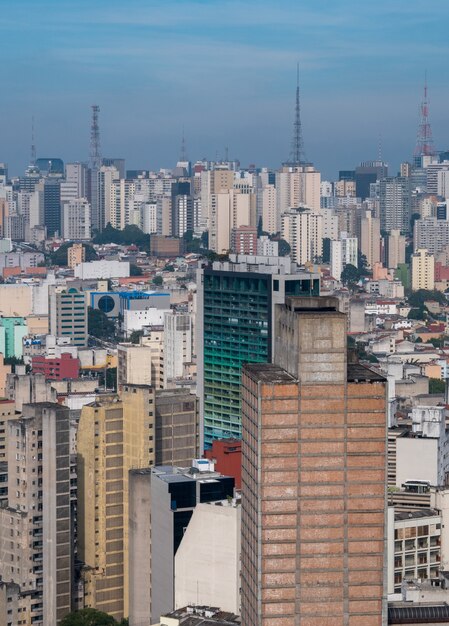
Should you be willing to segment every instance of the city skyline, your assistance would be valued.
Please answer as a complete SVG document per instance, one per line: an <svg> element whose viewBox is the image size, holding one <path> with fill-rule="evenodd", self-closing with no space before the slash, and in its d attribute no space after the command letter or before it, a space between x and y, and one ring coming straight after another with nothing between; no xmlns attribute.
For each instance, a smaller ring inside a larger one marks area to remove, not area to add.
<svg viewBox="0 0 449 626"><path fill-rule="evenodd" d="M1 119L2 155L14 176L23 171L30 159L31 119L34 115L37 156L61 156L65 161L88 160L89 148L90 104L99 104L103 155L125 157L129 168L172 167L178 159L183 126L190 159L223 157L227 146L230 158L238 158L244 167L251 163L276 167L289 157L293 119L297 61L300 66L301 109L305 154L327 178L335 178L339 169L353 168L359 161L378 158L380 135L383 156L395 173L400 161L413 158L425 69L428 75L431 121L436 149L447 149L449 138L444 128L448 70L444 64L444 16L449 16L449 7L431 8L419 0L367 6L348 0L342 7L319 0L312 8L303 9L290 1L274 8L271 3L215 2L171 2L170 11L162 3L133 0L126 4L98 1L93 7L85 0L74 3L40 2L39 6L26 0L19 4L6 0L0 33L3 41L4 81L16 86L3 94Z"/></svg>

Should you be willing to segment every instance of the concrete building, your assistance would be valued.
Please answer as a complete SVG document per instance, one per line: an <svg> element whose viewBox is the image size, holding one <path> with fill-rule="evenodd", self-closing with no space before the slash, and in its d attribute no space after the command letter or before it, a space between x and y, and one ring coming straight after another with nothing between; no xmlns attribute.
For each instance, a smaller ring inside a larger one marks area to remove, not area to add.
<svg viewBox="0 0 449 626"><path fill-rule="evenodd" d="M449 244L449 221L437 219L436 217L428 217L416 220L414 224L414 235L413 242L414 250L425 249L431 254L436 255L443 251Z"/></svg>
<svg viewBox="0 0 449 626"><path fill-rule="evenodd" d="M257 239L257 256L278 256L279 242L270 240L268 236L262 236Z"/></svg>
<svg viewBox="0 0 449 626"><path fill-rule="evenodd" d="M316 257L321 257L322 253L322 216L307 209L293 208L283 213L281 217L281 237L289 244L291 249L290 256L294 262L303 265L308 262L315 262Z"/></svg>
<svg viewBox="0 0 449 626"><path fill-rule="evenodd" d="M62 352L60 357L33 356L31 360L31 368L34 373L40 373L44 375L47 380L77 379L79 376L80 363L78 358L74 357L69 353Z"/></svg>
<svg viewBox="0 0 449 626"><path fill-rule="evenodd" d="M254 193L245 193L240 189L230 189L229 191L211 195L210 214L209 245L210 249L219 254L226 253L231 250L231 236L232 230L244 226L248 226L256 228L256 197Z"/></svg>
<svg viewBox="0 0 449 626"><path fill-rule="evenodd" d="M254 226L240 226L231 230L231 243L230 248L233 253L240 254L253 255L257 254L257 228Z"/></svg>
<svg viewBox="0 0 449 626"><path fill-rule="evenodd" d="M405 247L406 243L405 236L401 235L400 230L394 229L390 231L387 240L386 262L389 269L397 269L399 265L405 263Z"/></svg>
<svg viewBox="0 0 449 626"><path fill-rule="evenodd" d="M0 352L0 398L6 398L6 387L7 375L11 373L11 365L5 364L4 359L4 354Z"/></svg>
<svg viewBox="0 0 449 626"><path fill-rule="evenodd" d="M380 219L373 217L373 216L371 211L366 211L361 220L361 224L360 231L361 235L360 240L360 248L361 252L366 258L369 267L373 268L375 263L380 262Z"/></svg>
<svg viewBox="0 0 449 626"><path fill-rule="evenodd" d="M433 290L435 283L435 257L426 250L424 249L419 249L411 256L412 290L417 290L422 289Z"/></svg>
<svg viewBox="0 0 449 626"><path fill-rule="evenodd" d="M232 478L221 476L206 459L193 460L193 468L184 468L160 466L144 470L131 470L130 475L129 491L130 497L130 589L129 620L130 626L139 626L143 623L147 623L150 615L150 623L157 621L160 615L174 609L175 597L175 558L182 542L194 510L198 504L223 501L233 497L234 482Z"/></svg>
<svg viewBox="0 0 449 626"><path fill-rule="evenodd" d="M33 312L33 290L29 285L17 284L0 284L0 313L5 317L25 317Z"/></svg>
<svg viewBox="0 0 449 626"><path fill-rule="evenodd" d="M88 336L88 326L87 303L86 294L74 288L65 289L61 287L50 285L48 290L49 306L49 322L50 334L59 337L66 337L70 338L72 345L83 347L87 346Z"/></svg>
<svg viewBox="0 0 449 626"><path fill-rule="evenodd" d="M409 177L387 177L379 180L379 200L381 229L388 232L394 229L399 230L405 234L409 231L411 207L411 185Z"/></svg>
<svg viewBox="0 0 449 626"><path fill-rule="evenodd" d="M321 174L310 164L294 166L284 166L276 175L277 209L279 215L293 207L306 207L315 212L320 212L320 192Z"/></svg>
<svg viewBox="0 0 449 626"><path fill-rule="evenodd" d="M128 261L104 260L98 260L96 261L84 262L76 266L74 274L76 278L85 280L94 279L103 279L129 277L130 275L130 264Z"/></svg>
<svg viewBox="0 0 449 626"><path fill-rule="evenodd" d="M155 443L154 392L151 387L136 385L124 385L120 398L113 396L99 400L82 408L78 433L78 519L79 555L85 566L84 574L85 588L85 605L108 613L119 620L128 615L129 583L128 562L128 539L129 535L128 510L128 482L129 470L133 468L147 468L155 463Z"/></svg>
<svg viewBox="0 0 449 626"><path fill-rule="evenodd" d="M231 255L231 262L214 263L212 268L199 269L197 281L197 329L196 333L198 368L198 393L201 403L200 413L204 431L205 443L208 448L216 438L241 437L240 391L241 365L246 362L265 362L271 360L274 341L274 315L275 305L284 302L285 297L291 294L319 295L319 275L298 270L288 257L238 257Z"/></svg>
<svg viewBox="0 0 449 626"><path fill-rule="evenodd" d="M181 389L157 390L155 398L155 422L156 464L173 466L186 467L191 463L192 458L197 458L199 453L199 407L198 398L187 390Z"/></svg>
<svg viewBox="0 0 449 626"><path fill-rule="evenodd" d="M215 504L213 503L198 504L194 510L175 557L175 609L181 608L194 601L200 606L220 606L222 610L236 614L240 613L240 563L241 541L241 507L239 501L232 500Z"/></svg>
<svg viewBox="0 0 449 626"><path fill-rule="evenodd" d="M338 311L338 300L334 298L289 298L284 306L277 307L274 364L249 364L244 366L242 378L242 623L264 626L278 622L286 626L323 624L381 624L386 605L384 587L386 448L386 380L367 368L347 363L346 316Z"/></svg>
<svg viewBox="0 0 449 626"><path fill-rule="evenodd" d="M19 624L57 625L72 608L73 550L70 497L70 463L69 444L70 440L69 409L50 402L23 406L23 416L8 420L8 505L0 509L0 576L5 593L5 601L0 604L0 623L15 626Z"/></svg>
<svg viewBox="0 0 449 626"><path fill-rule="evenodd" d="M152 362L153 356L151 348L149 346L127 343L122 343L117 345L118 360L117 375L117 381L119 390L125 385L131 384L134 385L152 385L157 388L156 384L152 376Z"/></svg>
<svg viewBox="0 0 449 626"><path fill-rule="evenodd" d="M91 236L91 206L86 198L76 198L63 203L62 218L62 238L70 240L90 240Z"/></svg>
<svg viewBox="0 0 449 626"><path fill-rule="evenodd" d="M0 316L0 351L4 356L6 358L14 357L15 358L21 359L23 354L23 339L28 333L28 327L24 317L4 317Z"/></svg>
<svg viewBox="0 0 449 626"><path fill-rule="evenodd" d="M277 209L277 195L275 186L272 184L268 184L263 187L262 194L262 226L264 231L270 234L274 234L280 231L280 215Z"/></svg>
<svg viewBox="0 0 449 626"><path fill-rule="evenodd" d="M170 381L183 377L185 364L192 363L192 317L190 313L186 313L172 311L164 313L164 387L167 387Z"/></svg>
<svg viewBox="0 0 449 626"><path fill-rule="evenodd" d="M340 280L343 269L349 264L355 267L358 267L358 242L357 238L349 237L346 232L342 232L338 241L331 240L331 274L336 280Z"/></svg>
<svg viewBox="0 0 449 626"><path fill-rule="evenodd" d="M67 252L68 262L68 266L73 269L80 263L85 262L85 250L84 246L80 243L76 243L68 248Z"/></svg>

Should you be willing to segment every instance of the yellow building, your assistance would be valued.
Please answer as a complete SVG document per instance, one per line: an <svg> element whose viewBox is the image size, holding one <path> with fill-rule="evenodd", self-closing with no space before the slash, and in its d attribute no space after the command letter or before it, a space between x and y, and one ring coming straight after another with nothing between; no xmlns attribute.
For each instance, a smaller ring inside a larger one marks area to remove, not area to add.
<svg viewBox="0 0 449 626"><path fill-rule="evenodd" d="M130 469L144 468L154 465L155 456L154 447L155 430L154 419L154 392L151 387L138 385L125 385L120 396L112 395L83 407L78 430L78 515L79 551L81 560L85 563L85 605L108 613L118 620L128 616L128 473Z"/></svg>
<svg viewBox="0 0 449 626"><path fill-rule="evenodd" d="M412 290L415 291L420 289L433 290L435 285L435 279L434 275L435 271L435 262L434 255L430 254L426 249L419 249L411 256L412 264Z"/></svg>
<svg viewBox="0 0 449 626"><path fill-rule="evenodd" d="M85 249L82 243L76 243L71 246L67 249L68 261L68 265L71 269L75 269L76 265L85 261Z"/></svg>

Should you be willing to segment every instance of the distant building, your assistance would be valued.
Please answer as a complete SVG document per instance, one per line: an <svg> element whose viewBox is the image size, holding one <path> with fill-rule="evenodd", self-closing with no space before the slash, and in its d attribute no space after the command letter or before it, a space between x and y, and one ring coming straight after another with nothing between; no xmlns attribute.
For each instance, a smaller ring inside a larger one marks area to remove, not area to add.
<svg viewBox="0 0 449 626"><path fill-rule="evenodd" d="M411 256L412 276L412 290L415 291L421 289L433 290L435 283L435 260L434 256L424 249L419 249Z"/></svg>
<svg viewBox="0 0 449 626"><path fill-rule="evenodd" d="M97 261L83 262L76 266L74 273L75 277L83 280L90 279L103 279L129 277L130 275L130 264L128 261L104 260L95 260Z"/></svg>
<svg viewBox="0 0 449 626"><path fill-rule="evenodd" d="M283 213L281 217L281 237L289 244L291 249L290 256L294 262L303 265L308 262L315 262L315 259L322 256L322 243L323 238L322 231L322 215L307 209L293 208Z"/></svg>
<svg viewBox="0 0 449 626"><path fill-rule="evenodd" d="M85 197L80 199L72 199L63 203L62 216L62 238L70 240L90 240L91 236L91 206Z"/></svg>
<svg viewBox="0 0 449 626"><path fill-rule="evenodd" d="M431 254L436 255L444 250L449 244L449 220L440 220L435 217L425 217L427 218L415 220L414 227L414 237L413 242L414 250L425 249Z"/></svg>
<svg viewBox="0 0 449 626"><path fill-rule="evenodd" d="M237 254L253 255L257 254L257 228L250 226L240 226L231 230L231 251Z"/></svg>
<svg viewBox="0 0 449 626"><path fill-rule="evenodd" d="M55 358L43 356L33 356L31 360L31 367L33 372L43 374L47 380L53 380L76 379L79 377L79 366L80 364L78 358L73 358L71 354L63 353L59 358Z"/></svg>
<svg viewBox="0 0 449 626"><path fill-rule="evenodd" d="M362 163L356 167L354 175L356 190L356 196L363 200L370 197L370 185L381 179L386 178L388 174L388 165L381 161L368 161Z"/></svg>
<svg viewBox="0 0 449 626"><path fill-rule="evenodd" d="M80 263L85 262L85 249L83 245L79 243L75 243L67 249L68 262L68 266L73 269Z"/></svg>
<svg viewBox="0 0 449 626"><path fill-rule="evenodd" d="M4 317L0 316L0 351L6 359L11 357L21 359L23 354L23 339L28 333L28 327L24 317Z"/></svg>
<svg viewBox="0 0 449 626"><path fill-rule="evenodd" d="M49 320L50 334L59 337L70 337L73 345L83 347L87 346L88 333L87 322L87 309L86 294L74 288L70 288L67 290L54 286L50 286L49 291Z"/></svg>
<svg viewBox="0 0 449 626"><path fill-rule="evenodd" d="M405 249L406 243L405 236L401 235L400 230L394 229L390 231L390 232L387 238L386 264L389 269L397 269L398 266L405 263Z"/></svg>
<svg viewBox="0 0 449 626"><path fill-rule="evenodd" d="M188 467L193 459L199 456L199 405L198 398L187 390L181 389L171 389L169 390L157 390L155 397L155 421L156 465L167 465L183 467Z"/></svg>
<svg viewBox="0 0 449 626"><path fill-rule="evenodd" d="M411 185L409 177L390 177L379 180L379 209L380 213L381 229L388 232L394 229L400 230L403 233L408 233L410 227L411 209Z"/></svg>
<svg viewBox="0 0 449 626"><path fill-rule="evenodd" d="M380 262L380 219L373 217L373 216L371 211L366 211L361 220L361 230L360 247L362 255L366 256L367 263L370 268L373 268L375 263Z"/></svg>
<svg viewBox="0 0 449 626"><path fill-rule="evenodd" d="M190 313L170 311L164 313L164 388L171 381L184 376L184 365L192 362L192 317Z"/></svg>
<svg viewBox="0 0 449 626"><path fill-rule="evenodd" d="M169 258L181 256L184 252L184 240L180 238L152 234L150 242L151 255L158 257L165 257Z"/></svg>

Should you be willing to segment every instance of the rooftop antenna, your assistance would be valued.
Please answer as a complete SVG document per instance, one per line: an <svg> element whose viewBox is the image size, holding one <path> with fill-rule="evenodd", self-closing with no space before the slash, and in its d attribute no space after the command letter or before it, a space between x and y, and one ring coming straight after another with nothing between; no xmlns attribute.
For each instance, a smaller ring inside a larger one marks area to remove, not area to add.
<svg viewBox="0 0 449 626"><path fill-rule="evenodd" d="M31 165L35 165L36 161L36 155L35 134L34 115L32 116L31 125Z"/></svg>
<svg viewBox="0 0 449 626"><path fill-rule="evenodd" d="M382 161L382 134L383 133L379 132L378 139L378 160L380 164Z"/></svg>
<svg viewBox="0 0 449 626"><path fill-rule="evenodd" d="M98 122L100 107L97 105L91 105L92 112L91 131L90 154L91 163L92 169L100 170L101 165L101 156L100 139L99 120Z"/></svg>
<svg viewBox="0 0 449 626"><path fill-rule="evenodd" d="M189 161L188 160L186 149L186 146L184 130L184 126L183 124L182 131L181 147L180 156L180 161L183 162Z"/></svg>
<svg viewBox="0 0 449 626"><path fill-rule="evenodd" d="M431 156L435 154L431 126L429 120L429 106L427 80L427 72L426 70L425 75L423 99L420 105L420 119L418 127L417 140L414 155L415 164L424 156Z"/></svg>
<svg viewBox="0 0 449 626"><path fill-rule="evenodd" d="M229 162L229 149L227 145L225 148L225 162Z"/></svg>

